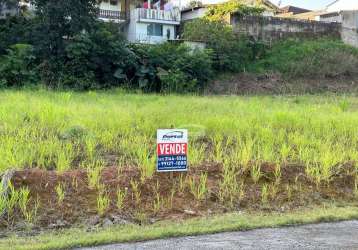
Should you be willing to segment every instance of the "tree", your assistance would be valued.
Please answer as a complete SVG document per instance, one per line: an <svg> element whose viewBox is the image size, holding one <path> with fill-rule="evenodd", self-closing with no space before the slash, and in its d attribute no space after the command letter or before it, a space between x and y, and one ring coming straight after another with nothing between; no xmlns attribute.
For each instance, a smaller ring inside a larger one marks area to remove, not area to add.
<svg viewBox="0 0 358 250"><path fill-rule="evenodd" d="M34 57L32 52L33 48L31 45L23 44L17 44L12 46L8 50L6 55L0 57L0 87L17 87L22 86L36 82L36 74L33 68Z"/></svg>
<svg viewBox="0 0 358 250"><path fill-rule="evenodd" d="M0 19L0 56L6 53L10 46L19 43L25 44L31 43L31 39L33 35L31 31L32 31L33 21L32 19L27 19L22 16L7 17L9 18Z"/></svg>
<svg viewBox="0 0 358 250"><path fill-rule="evenodd" d="M114 27L110 24L98 22L95 29L90 32L84 32L74 37L66 48L66 54L65 73L61 83L62 87L79 89L81 90L97 88L105 88L117 86L124 83L127 79L126 73L129 67L133 67L135 63L135 55L128 47L124 38L119 33L117 25Z"/></svg>
<svg viewBox="0 0 358 250"><path fill-rule="evenodd" d="M43 60L42 67L43 78L49 85L56 84L58 77L58 72L64 64L66 43L74 37L84 31L90 31L96 21L98 11L97 0L30 0L30 3L34 5L36 12L37 26L34 32L36 51L37 56Z"/></svg>
<svg viewBox="0 0 358 250"><path fill-rule="evenodd" d="M39 27L43 36L39 39L43 46L42 47L45 56L54 56L63 54L66 39L70 39L84 30L90 30L97 17L98 9L96 0L60 0L62 1L54 0L31 0L30 2L33 4L36 10L36 14L39 20Z"/></svg>

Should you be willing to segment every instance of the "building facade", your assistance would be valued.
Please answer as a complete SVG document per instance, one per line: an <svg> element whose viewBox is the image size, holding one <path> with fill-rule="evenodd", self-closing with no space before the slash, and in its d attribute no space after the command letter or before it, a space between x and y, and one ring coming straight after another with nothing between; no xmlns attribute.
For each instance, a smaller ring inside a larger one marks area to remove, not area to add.
<svg viewBox="0 0 358 250"><path fill-rule="evenodd" d="M356 0L337 0L326 6L326 11L329 12L335 12L353 10L358 10L358 1Z"/></svg>
<svg viewBox="0 0 358 250"><path fill-rule="evenodd" d="M144 43L153 44L175 39L176 37L177 26L179 26L181 18L179 8L175 7L171 3L164 0L150 1L141 1L134 3L129 0L103 0L100 4L99 18L104 21L118 23L120 27L126 35L128 40L133 43Z"/></svg>
<svg viewBox="0 0 358 250"><path fill-rule="evenodd" d="M316 19L317 21L328 22L336 22L341 23L343 22L342 13L344 11L353 11L358 10L358 1L356 0L337 0L326 6L325 11L326 12L322 14L317 16Z"/></svg>

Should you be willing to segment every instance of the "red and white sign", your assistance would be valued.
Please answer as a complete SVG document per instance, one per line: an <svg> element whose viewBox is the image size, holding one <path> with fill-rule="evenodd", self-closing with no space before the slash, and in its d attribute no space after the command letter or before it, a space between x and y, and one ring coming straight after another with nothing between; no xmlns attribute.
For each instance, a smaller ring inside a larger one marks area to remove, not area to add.
<svg viewBox="0 0 358 250"><path fill-rule="evenodd" d="M187 153L187 143L158 143L157 148L157 152L159 156L164 155L186 155Z"/></svg>
<svg viewBox="0 0 358 250"><path fill-rule="evenodd" d="M162 172L187 171L187 162L188 140L188 134L187 130L183 129L159 129L157 132L157 154L158 158L157 165L157 171Z"/></svg>

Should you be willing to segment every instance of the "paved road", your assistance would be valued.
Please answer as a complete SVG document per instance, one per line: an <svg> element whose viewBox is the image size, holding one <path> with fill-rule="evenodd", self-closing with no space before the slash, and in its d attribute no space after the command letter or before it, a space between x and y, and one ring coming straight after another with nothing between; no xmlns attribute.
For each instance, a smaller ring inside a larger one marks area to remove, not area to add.
<svg viewBox="0 0 358 250"><path fill-rule="evenodd" d="M207 235L192 237L184 237L125 244L116 244L90 248L83 248L87 250L103 250L122 249L126 250L141 249L151 250L164 249L191 249L189 250L213 249L291 249L358 249L358 221L347 221L336 223L326 223L293 227L262 229L240 232L221 233L212 235Z"/></svg>

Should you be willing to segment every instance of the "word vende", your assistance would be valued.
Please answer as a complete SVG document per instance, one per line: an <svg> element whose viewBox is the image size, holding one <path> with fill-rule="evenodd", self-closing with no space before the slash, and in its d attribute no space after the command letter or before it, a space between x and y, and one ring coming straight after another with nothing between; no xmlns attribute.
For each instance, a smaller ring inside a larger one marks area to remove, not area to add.
<svg viewBox="0 0 358 250"><path fill-rule="evenodd" d="M187 171L187 162L188 140L188 134L187 130L181 129L159 129L157 132L157 171L162 172Z"/></svg>

